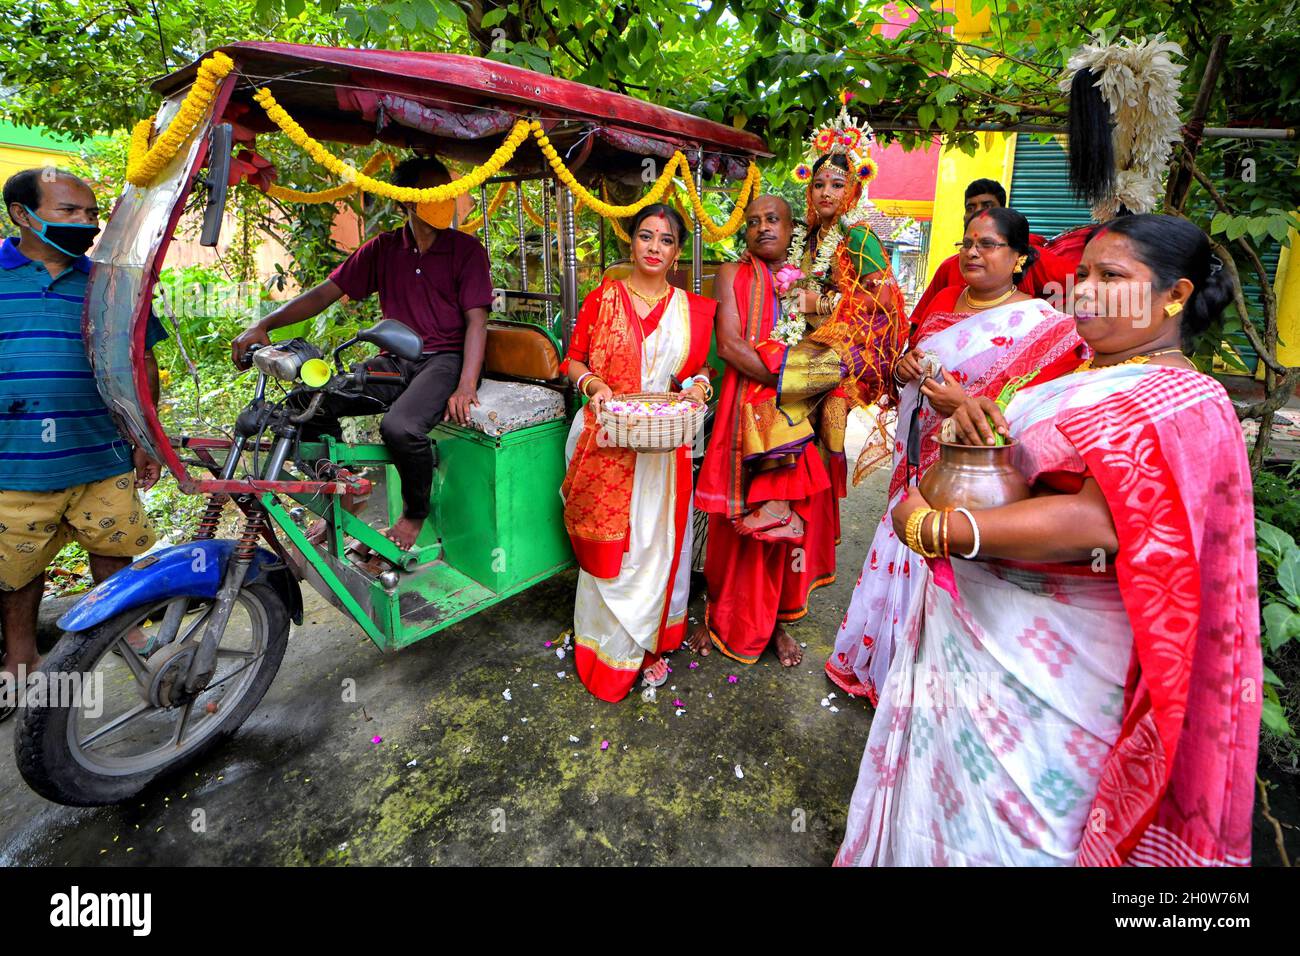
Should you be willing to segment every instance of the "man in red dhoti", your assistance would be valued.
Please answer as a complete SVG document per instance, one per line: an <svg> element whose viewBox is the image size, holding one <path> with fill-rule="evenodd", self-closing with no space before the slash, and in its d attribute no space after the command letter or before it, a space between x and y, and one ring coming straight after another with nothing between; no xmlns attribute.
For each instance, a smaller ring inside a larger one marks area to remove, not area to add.
<svg viewBox="0 0 1300 956"><path fill-rule="evenodd" d="M799 439L785 444L769 441L767 446L780 452L747 464L744 454L746 428L780 428L780 423L747 420L755 411L745 398L756 388L775 388L779 382L755 348L768 339L781 311L773 274L786 261L793 229L791 206L778 196L756 197L746 210L746 255L740 262L719 267L714 288L719 303L715 325L719 355L726 363L711 437L697 485L695 505L710 514L705 570L708 592L705 620L690 637L689 646L703 656L715 645L724 655L743 663L755 663L770 643L784 667L798 665L802 650L781 625L805 616L809 593L835 579L835 548L840 534L838 501L813 430L808 427ZM804 520L805 533L799 541L764 540L737 532L734 522L750 510L746 492L757 467L769 481L781 474L782 493Z"/></svg>

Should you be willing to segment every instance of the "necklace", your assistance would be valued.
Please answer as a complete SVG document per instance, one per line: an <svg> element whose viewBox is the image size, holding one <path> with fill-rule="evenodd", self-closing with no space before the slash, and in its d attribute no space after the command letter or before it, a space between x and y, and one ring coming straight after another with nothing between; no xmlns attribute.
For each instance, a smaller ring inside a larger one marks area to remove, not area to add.
<svg viewBox="0 0 1300 956"><path fill-rule="evenodd" d="M979 300L972 296L968 287L963 291L963 295L969 306L975 309L980 310L997 306L1005 302L1019 290L1014 285L1007 292L991 300Z"/></svg>
<svg viewBox="0 0 1300 956"><path fill-rule="evenodd" d="M652 307L656 305L670 294L672 290L671 285L666 285L663 291L657 295L647 295L639 291L630 282L626 281L623 283L630 293L648 305Z"/></svg>
<svg viewBox="0 0 1300 956"><path fill-rule="evenodd" d="M1181 348L1168 348L1152 352L1136 355L1110 366L1103 366L1103 368L1113 367L1117 365L1136 364L1134 365L1148 364L1152 358L1171 353L1182 353ZM1089 357L1075 371L1083 371L1094 370L1093 358Z"/></svg>

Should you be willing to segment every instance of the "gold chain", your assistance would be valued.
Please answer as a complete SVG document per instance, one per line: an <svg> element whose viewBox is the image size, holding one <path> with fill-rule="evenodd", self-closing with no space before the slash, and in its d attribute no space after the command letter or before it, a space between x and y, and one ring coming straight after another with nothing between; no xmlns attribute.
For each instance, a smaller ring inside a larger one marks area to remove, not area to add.
<svg viewBox="0 0 1300 956"><path fill-rule="evenodd" d="M664 291L655 296L649 296L636 289L628 280L623 283L630 293L648 305L654 307L671 293L672 289L671 284L665 287Z"/></svg>
<svg viewBox="0 0 1300 956"><path fill-rule="evenodd" d="M994 307L1005 302L1010 298L1018 291L1017 287L1013 285L1011 289L1002 295L994 299L985 301L974 298L970 293L969 286L963 291L963 295L966 300L968 305L975 309L980 310Z"/></svg>
<svg viewBox="0 0 1300 956"><path fill-rule="evenodd" d="M1152 358L1167 354L1176 353L1183 354L1181 348L1167 348L1158 351L1136 355L1111 366L1103 366L1103 368L1113 367L1117 365L1136 364L1134 365L1148 364ZM1081 371L1094 370L1093 358L1089 357L1075 371Z"/></svg>

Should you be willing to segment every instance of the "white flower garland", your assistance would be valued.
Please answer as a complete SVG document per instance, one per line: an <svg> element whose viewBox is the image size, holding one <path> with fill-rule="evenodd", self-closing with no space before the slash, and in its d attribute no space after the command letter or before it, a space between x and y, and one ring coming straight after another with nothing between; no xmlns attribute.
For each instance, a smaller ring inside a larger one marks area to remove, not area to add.
<svg viewBox="0 0 1300 956"><path fill-rule="evenodd" d="M1181 139L1179 100L1180 80L1185 66L1172 60L1182 55L1181 47L1160 34L1136 43L1127 37L1106 45L1099 36L1092 43L1081 46L1069 59L1067 73L1060 83L1061 90L1068 91L1076 73L1086 67L1099 76L1097 85L1115 120L1113 135L1116 173L1115 194L1093 207L1094 217L1101 223L1113 218L1121 205L1138 214L1156 209L1163 196L1162 180L1175 142Z"/></svg>
<svg viewBox="0 0 1300 956"><path fill-rule="evenodd" d="M830 276L836 252L847 231L867 218L867 198L865 190L855 207L840 217L836 223L820 237L812 265L811 273L792 286L781 299L783 317L774 328L771 338L790 347L797 345L804 336L808 324L798 306L800 290L824 284ZM808 240L806 224L798 223L794 228L787 261L802 268Z"/></svg>

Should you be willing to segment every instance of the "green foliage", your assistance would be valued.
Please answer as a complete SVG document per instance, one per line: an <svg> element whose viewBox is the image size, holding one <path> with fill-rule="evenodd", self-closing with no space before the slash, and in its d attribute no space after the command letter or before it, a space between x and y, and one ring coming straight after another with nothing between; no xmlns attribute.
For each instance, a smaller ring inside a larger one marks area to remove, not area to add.
<svg viewBox="0 0 1300 956"><path fill-rule="evenodd" d="M1295 541L1300 532L1300 498L1295 494L1300 463L1283 468L1262 469L1255 479L1256 543L1259 565L1259 590L1261 609L1261 638L1265 667L1265 685L1263 694L1264 750L1278 767L1295 773L1300 767L1300 739L1295 730L1300 727L1300 550Z"/></svg>

